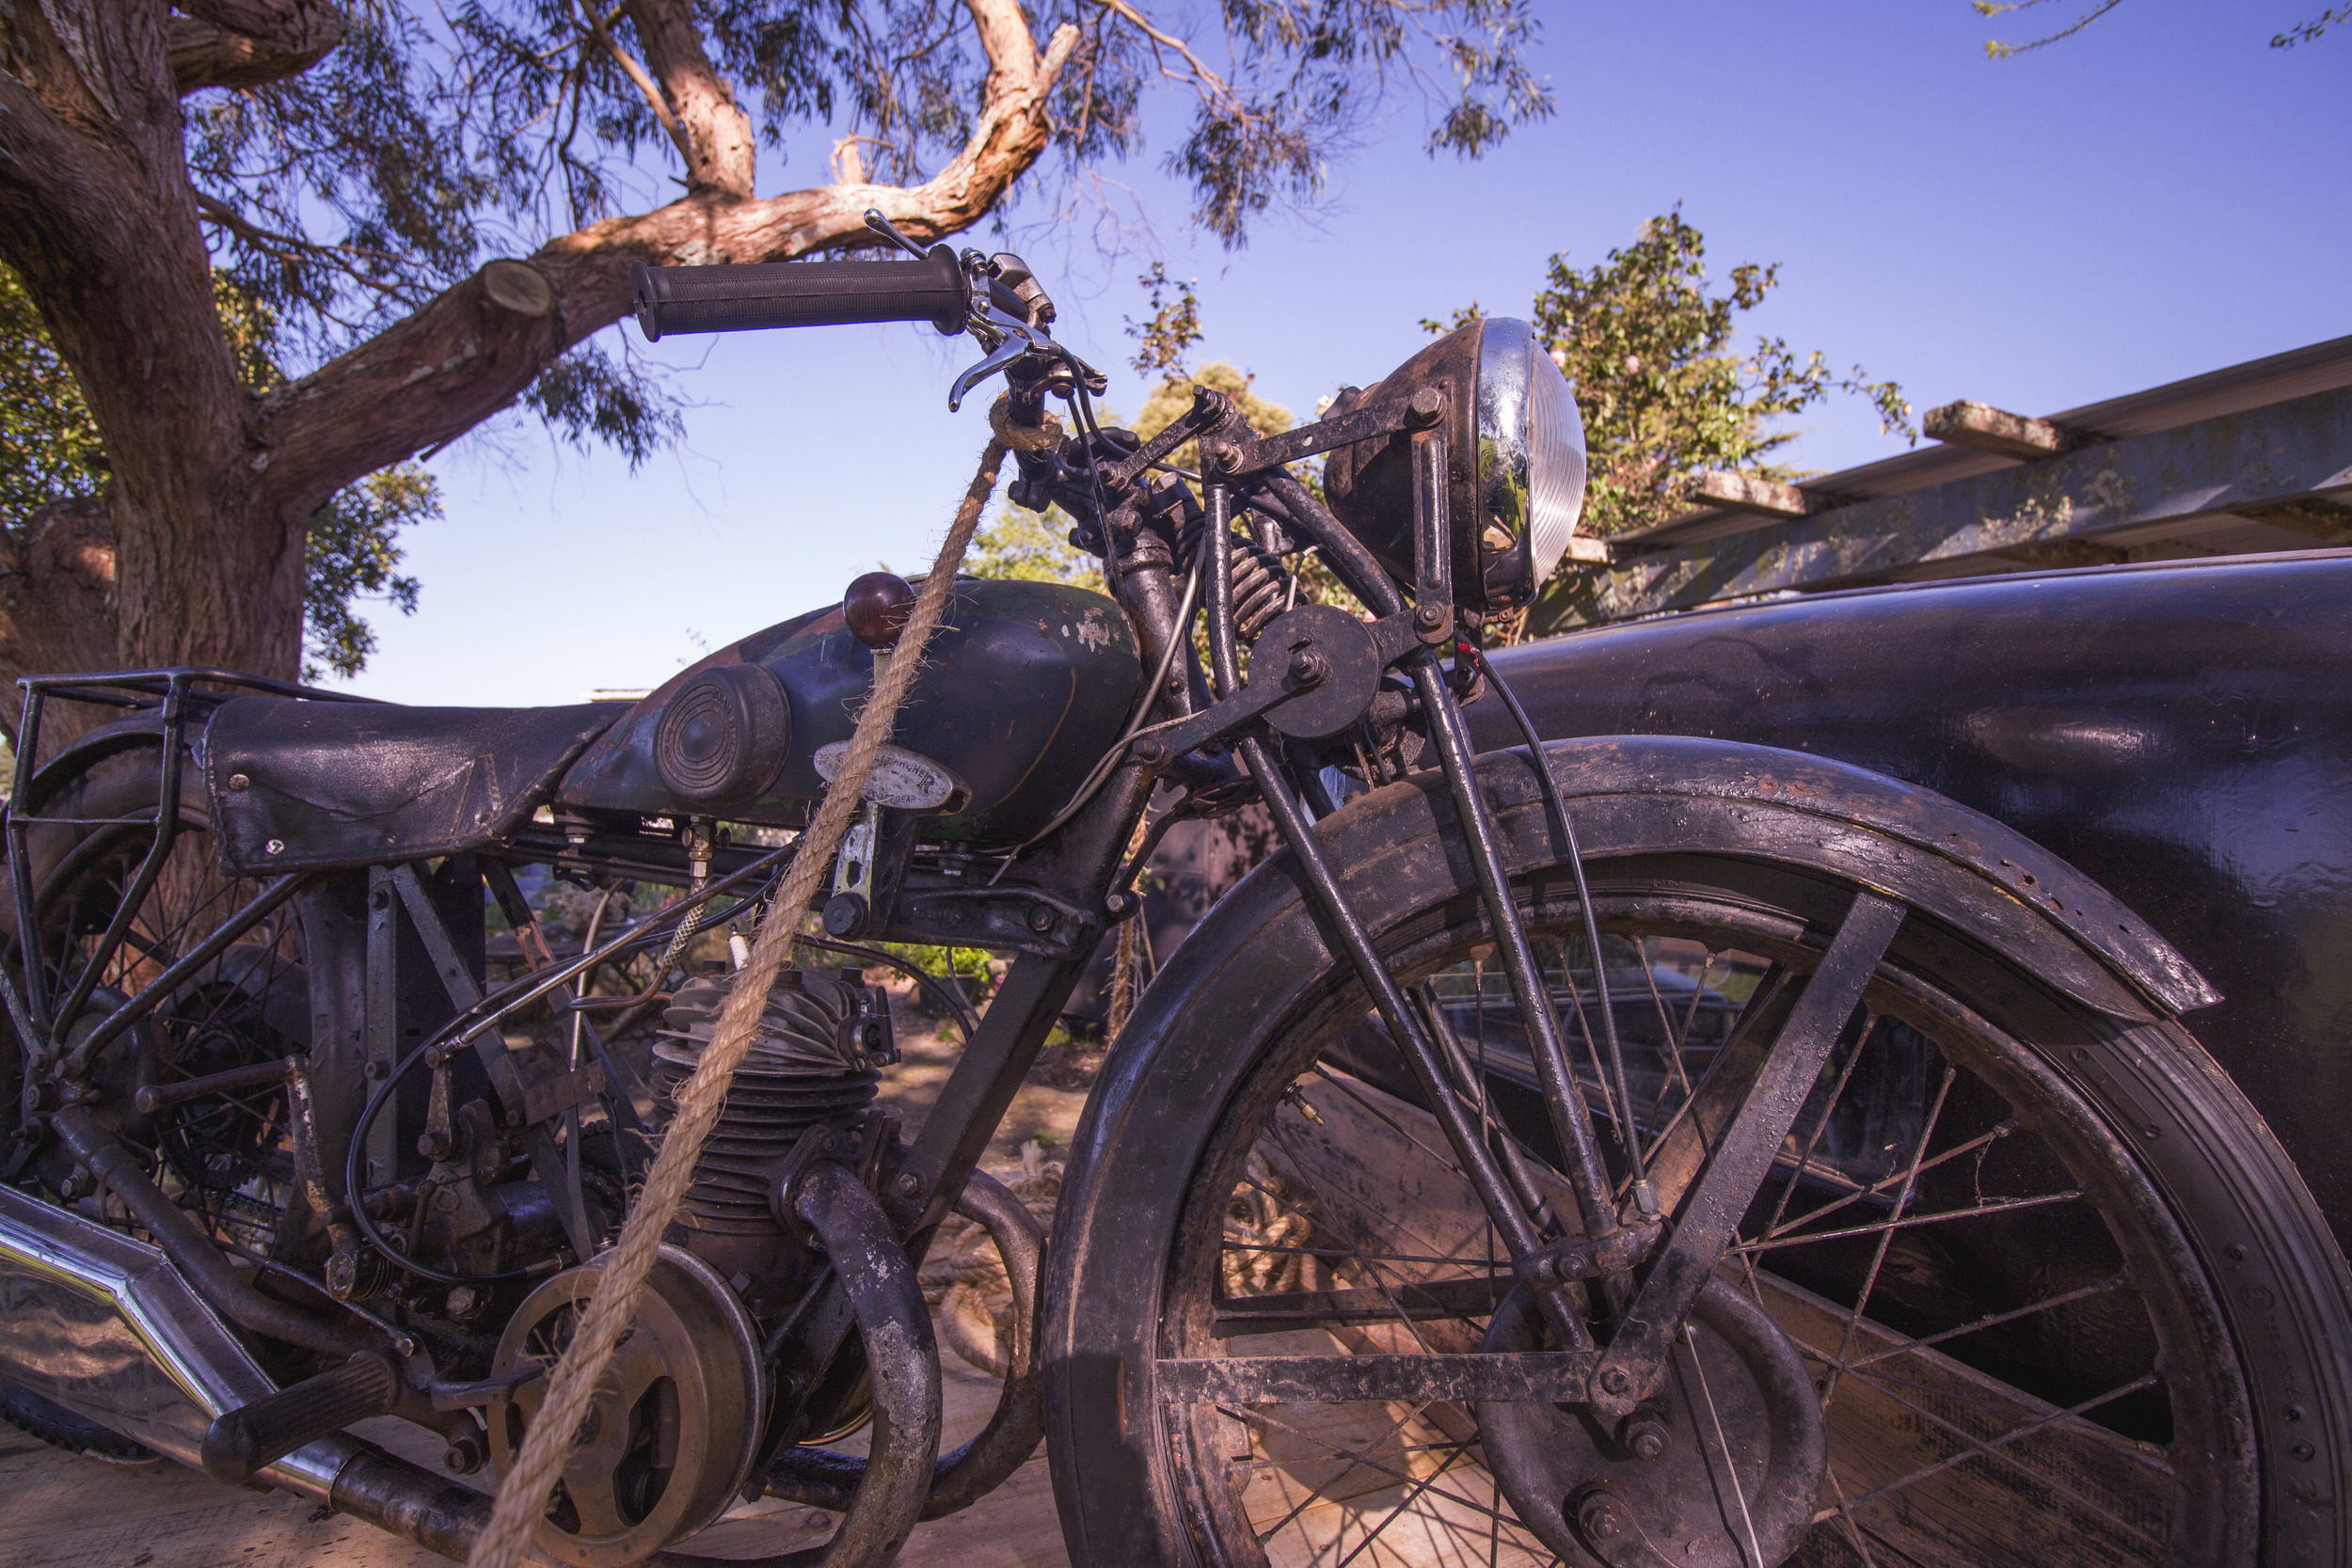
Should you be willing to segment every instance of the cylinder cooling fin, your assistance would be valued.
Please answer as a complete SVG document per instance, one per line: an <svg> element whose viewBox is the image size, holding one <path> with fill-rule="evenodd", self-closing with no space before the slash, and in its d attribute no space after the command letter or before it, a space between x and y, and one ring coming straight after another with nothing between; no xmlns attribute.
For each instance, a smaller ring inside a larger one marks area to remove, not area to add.
<svg viewBox="0 0 2352 1568"><path fill-rule="evenodd" d="M776 1163L810 1126L822 1122L847 1125L876 1100L880 1067L896 1058L885 1004L865 985L815 971L785 970L768 995L753 1044L733 1080L723 1114L700 1157L680 1221L689 1227L708 1232L763 1236L775 1232L768 1188ZM665 1099L673 1099L711 1042L733 976L700 976L680 987L665 1012L655 1049L657 1083Z"/></svg>

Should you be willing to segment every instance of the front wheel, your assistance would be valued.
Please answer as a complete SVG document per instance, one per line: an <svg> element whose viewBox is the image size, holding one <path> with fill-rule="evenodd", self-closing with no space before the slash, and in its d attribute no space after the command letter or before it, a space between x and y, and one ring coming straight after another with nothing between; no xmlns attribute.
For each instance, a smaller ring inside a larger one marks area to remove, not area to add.
<svg viewBox="0 0 2352 1568"><path fill-rule="evenodd" d="M1595 1562L1763 1568L1771 1564L2280 1564L2343 1561L2352 1390L2345 1267L2312 1201L2258 1116L2181 1026L2107 1019L2036 980L2030 956L2001 958L1915 911L1877 969L1747 1213L1695 1319L1645 1433L1607 1427L1580 1407L1345 1396L1358 1358L1542 1348L1501 1242L1353 974L1332 962L1295 897L1259 896L1260 917L1193 955L1159 1049L1113 1058L1079 1141L1050 1257L1057 1276L1048 1332L1057 1489L1074 1554L1095 1563ZM1641 1140L1672 1206L1712 1158L1710 1140L1857 893L1818 871L1686 853L1597 860L1590 879L1633 1104L1614 1105L1586 1052L1601 1037L1595 967L1566 866L1522 865L1514 884L1605 1148L1623 1125ZM1514 1138L1569 1212L1518 1014L1467 881L1404 872L1445 858L1401 843L1390 876L1357 876L1349 888L1391 966L1453 1029L1483 1088L1475 1113ZM1202 1379L1200 1362L1280 1356L1285 1382L1246 1396L1248 1375Z"/></svg>

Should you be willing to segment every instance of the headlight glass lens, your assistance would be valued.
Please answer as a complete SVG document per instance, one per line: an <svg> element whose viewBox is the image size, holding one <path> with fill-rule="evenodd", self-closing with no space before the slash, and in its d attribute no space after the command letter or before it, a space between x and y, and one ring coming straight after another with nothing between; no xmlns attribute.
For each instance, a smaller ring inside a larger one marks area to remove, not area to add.
<svg viewBox="0 0 2352 1568"><path fill-rule="evenodd" d="M1484 324L1479 387L1480 473L1487 515L1480 524L1498 526L1524 549L1527 573L1503 598L1530 597L1551 574L1567 548L1581 514L1588 470L1581 417L1568 381L1527 324L1497 317Z"/></svg>
<svg viewBox="0 0 2352 1568"><path fill-rule="evenodd" d="M1566 549L1581 517L1586 486L1587 462L1581 415L1568 381L1538 342L1531 350L1536 368L1531 377L1529 425L1531 546L1537 586L1547 580Z"/></svg>

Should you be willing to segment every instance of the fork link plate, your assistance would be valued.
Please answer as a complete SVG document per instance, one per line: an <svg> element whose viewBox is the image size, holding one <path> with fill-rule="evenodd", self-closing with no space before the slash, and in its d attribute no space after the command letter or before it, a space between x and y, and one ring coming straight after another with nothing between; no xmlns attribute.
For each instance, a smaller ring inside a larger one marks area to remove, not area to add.
<svg viewBox="0 0 2352 1568"><path fill-rule="evenodd" d="M1780 1563L1802 1544L1826 1468L1826 1433L1817 1390L1797 1349L1758 1304L1718 1276L1706 1285L1692 1314L1692 1334L1676 1343L1660 1401L1643 1412L1667 1428L1666 1450L1654 1460L1635 1457L1588 1407L1486 1401L1474 1406L1486 1462L1524 1526L1571 1568L1629 1568L1666 1561L1686 1568L1745 1568ZM1544 1349L1534 1302L1517 1290L1493 1315L1482 1348L1491 1353Z"/></svg>

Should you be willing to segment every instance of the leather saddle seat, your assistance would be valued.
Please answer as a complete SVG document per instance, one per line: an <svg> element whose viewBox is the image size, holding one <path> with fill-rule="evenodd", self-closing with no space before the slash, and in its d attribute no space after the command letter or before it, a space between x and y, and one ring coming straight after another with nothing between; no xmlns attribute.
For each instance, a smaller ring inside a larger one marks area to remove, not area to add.
<svg viewBox="0 0 2352 1568"><path fill-rule="evenodd" d="M594 704L545 708L424 707L246 696L221 704L204 730L203 764L217 856L225 874L246 876L393 863L485 847L510 837L549 797L571 763L629 710L627 704Z"/></svg>

